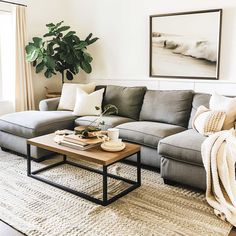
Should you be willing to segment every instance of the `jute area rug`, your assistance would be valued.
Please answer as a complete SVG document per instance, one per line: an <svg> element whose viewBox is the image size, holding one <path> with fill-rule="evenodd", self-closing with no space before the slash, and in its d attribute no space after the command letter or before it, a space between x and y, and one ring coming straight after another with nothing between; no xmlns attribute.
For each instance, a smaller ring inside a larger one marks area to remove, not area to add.
<svg viewBox="0 0 236 236"><path fill-rule="evenodd" d="M231 229L230 225L222 221L215 216L212 209L208 205L203 194L182 188L164 185L163 181L158 173L146 170L142 170L142 186L138 189L130 193L116 202L107 207L100 206L33 179L26 176L26 160L18 156L0 151L0 219L27 235L38 236L80 236L78 235L111 236L168 235L168 236L177 235L205 236L212 235L228 235ZM96 174L92 174L83 170L65 165L54 170L47 171L43 175L50 179L74 188L87 192L98 195L101 188L101 177ZM110 169L110 171L126 177L135 178L135 168L131 166L123 164L116 164L115 168ZM110 195L118 192L125 187L124 182L109 180ZM34 167L41 167L48 163L55 162L55 160L51 160L43 163L33 163Z"/></svg>

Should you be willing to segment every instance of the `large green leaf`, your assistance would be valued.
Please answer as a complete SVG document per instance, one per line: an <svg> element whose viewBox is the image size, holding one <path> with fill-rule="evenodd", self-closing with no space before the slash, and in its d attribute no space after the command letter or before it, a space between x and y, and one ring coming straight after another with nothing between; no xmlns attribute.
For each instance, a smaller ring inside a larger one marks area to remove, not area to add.
<svg viewBox="0 0 236 236"><path fill-rule="evenodd" d="M56 36L55 32L51 32L44 34L43 37L45 37Z"/></svg>
<svg viewBox="0 0 236 236"><path fill-rule="evenodd" d="M36 67L36 73L39 73L43 70L45 65L44 62L39 63Z"/></svg>
<svg viewBox="0 0 236 236"><path fill-rule="evenodd" d="M86 62L91 63L93 59L89 53L84 52L83 56L84 56L85 61L88 61Z"/></svg>
<svg viewBox="0 0 236 236"><path fill-rule="evenodd" d="M53 50L54 44L53 42L52 42L48 44L47 47L47 52L51 55L55 54L54 53L54 48Z"/></svg>
<svg viewBox="0 0 236 236"><path fill-rule="evenodd" d="M47 24L45 25L50 28L54 27L56 26L52 23Z"/></svg>
<svg viewBox="0 0 236 236"><path fill-rule="evenodd" d="M80 50L86 48L86 46L89 44L87 42L83 41L80 42L80 43L74 46L74 47L76 50Z"/></svg>
<svg viewBox="0 0 236 236"><path fill-rule="evenodd" d="M60 22L55 25L55 28L57 28L61 26L63 22L64 23L65 22L63 21Z"/></svg>
<svg viewBox="0 0 236 236"><path fill-rule="evenodd" d="M66 76L67 80L73 80L73 74L68 70L67 69Z"/></svg>
<svg viewBox="0 0 236 236"><path fill-rule="evenodd" d="M92 38L94 39L89 40L88 45L95 43L99 38L95 37L97 38Z"/></svg>
<svg viewBox="0 0 236 236"><path fill-rule="evenodd" d="M36 47L32 44L30 44L25 47L26 51L27 54L31 54L32 52L36 50Z"/></svg>
<svg viewBox="0 0 236 236"><path fill-rule="evenodd" d="M92 36L92 33L90 33L86 38L85 40L86 42L89 41Z"/></svg>
<svg viewBox="0 0 236 236"><path fill-rule="evenodd" d="M88 73L88 74L92 72L92 68L90 64L88 62L84 61L82 61L81 66L82 69L87 73Z"/></svg>
<svg viewBox="0 0 236 236"><path fill-rule="evenodd" d="M32 51L31 53L27 54L26 59L28 62L32 62L36 60L38 56L38 54L39 54L37 50Z"/></svg>
<svg viewBox="0 0 236 236"><path fill-rule="evenodd" d="M49 70L46 70L44 74L46 78L51 78L53 74L51 70L47 69Z"/></svg>
<svg viewBox="0 0 236 236"><path fill-rule="evenodd" d="M57 30L57 33L59 33L67 30L70 29L70 26L63 26Z"/></svg>
<svg viewBox="0 0 236 236"><path fill-rule="evenodd" d="M71 37L69 36L73 35L77 33L74 31L70 31L64 36L64 38Z"/></svg>
<svg viewBox="0 0 236 236"><path fill-rule="evenodd" d="M50 56L45 56L44 61L45 65L50 69L55 69L56 64L54 59Z"/></svg>
<svg viewBox="0 0 236 236"><path fill-rule="evenodd" d="M34 44L37 48L41 48L43 43L43 40L42 39L38 37L34 37L33 40Z"/></svg>

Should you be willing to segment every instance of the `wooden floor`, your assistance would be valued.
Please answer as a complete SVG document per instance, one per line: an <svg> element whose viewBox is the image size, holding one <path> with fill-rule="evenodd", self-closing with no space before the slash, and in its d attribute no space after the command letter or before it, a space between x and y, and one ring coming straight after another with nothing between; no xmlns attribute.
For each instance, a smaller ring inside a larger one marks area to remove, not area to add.
<svg viewBox="0 0 236 236"><path fill-rule="evenodd" d="M0 236L22 236L24 235L14 229L8 225L4 223L1 220L0 223ZM230 233L229 236L236 236L236 228L233 228Z"/></svg>

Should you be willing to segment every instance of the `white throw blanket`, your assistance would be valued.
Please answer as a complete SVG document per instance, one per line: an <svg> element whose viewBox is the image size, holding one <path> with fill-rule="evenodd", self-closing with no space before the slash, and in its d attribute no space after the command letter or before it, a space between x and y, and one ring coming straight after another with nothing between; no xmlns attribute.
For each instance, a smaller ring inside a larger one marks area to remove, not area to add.
<svg viewBox="0 0 236 236"><path fill-rule="evenodd" d="M207 176L207 184L206 197L207 201L214 209L215 214L222 219L227 221L236 227L236 186L235 173L236 151L236 141L235 130L231 129L232 130L218 132L210 136L206 139L202 145L202 155L204 166L206 170Z"/></svg>

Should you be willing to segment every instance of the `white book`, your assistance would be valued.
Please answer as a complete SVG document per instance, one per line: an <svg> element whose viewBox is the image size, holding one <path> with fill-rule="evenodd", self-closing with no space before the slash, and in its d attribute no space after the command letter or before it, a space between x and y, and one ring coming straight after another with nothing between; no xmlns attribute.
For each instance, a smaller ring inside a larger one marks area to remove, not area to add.
<svg viewBox="0 0 236 236"><path fill-rule="evenodd" d="M89 149L93 147L99 146L101 144L99 143L93 144L85 146L84 146L70 142L69 142L62 140L60 143L60 145L75 149L79 150L83 150L81 151Z"/></svg>

